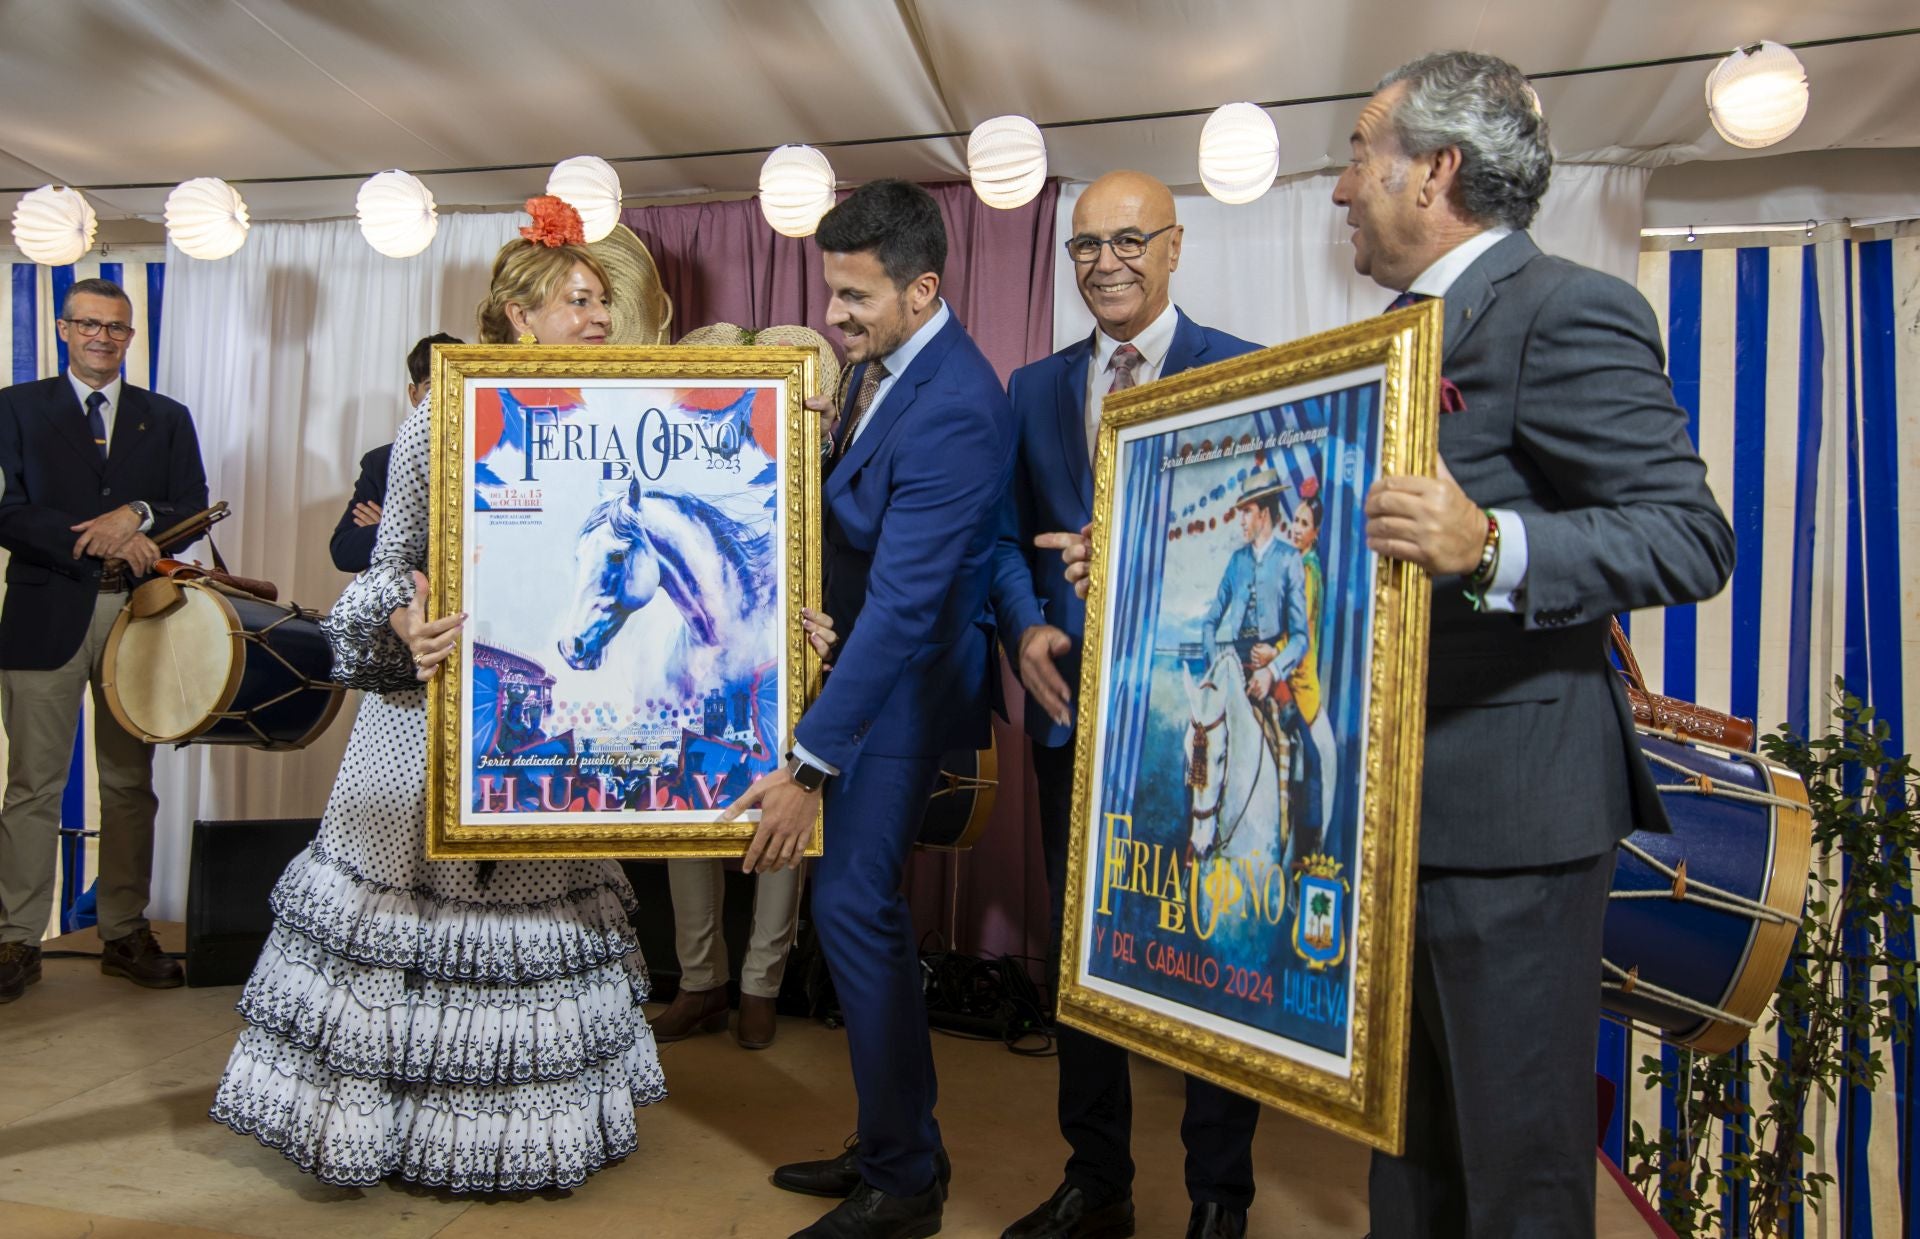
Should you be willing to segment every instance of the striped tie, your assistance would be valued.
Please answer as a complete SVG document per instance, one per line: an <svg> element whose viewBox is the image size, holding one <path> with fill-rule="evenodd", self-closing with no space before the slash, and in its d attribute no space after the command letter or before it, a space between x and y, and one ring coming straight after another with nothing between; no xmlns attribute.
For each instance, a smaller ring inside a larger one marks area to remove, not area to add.
<svg viewBox="0 0 1920 1239"><path fill-rule="evenodd" d="M86 413L90 433L101 460L106 461L108 450L107 432L102 411L107 399L103 393L96 391L89 395L86 404Z"/></svg>
<svg viewBox="0 0 1920 1239"><path fill-rule="evenodd" d="M1387 307L1387 312L1392 312L1433 298L1429 295L1409 291L1400 293Z"/></svg>

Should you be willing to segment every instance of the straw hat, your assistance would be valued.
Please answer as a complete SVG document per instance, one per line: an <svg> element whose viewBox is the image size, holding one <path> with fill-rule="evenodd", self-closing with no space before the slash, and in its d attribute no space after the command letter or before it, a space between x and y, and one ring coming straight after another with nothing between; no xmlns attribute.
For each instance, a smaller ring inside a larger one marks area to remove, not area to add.
<svg viewBox="0 0 1920 1239"><path fill-rule="evenodd" d="M605 270L612 286L611 324L607 341L609 345L649 345L669 343L672 306L650 253L636 235L624 224L617 224L605 238L585 246Z"/></svg>
<svg viewBox="0 0 1920 1239"><path fill-rule="evenodd" d="M1246 480L1242 491L1234 504L1235 508L1269 497L1276 497L1283 491L1289 489L1288 483L1281 478L1276 469L1261 469L1250 473Z"/></svg>
<svg viewBox="0 0 1920 1239"><path fill-rule="evenodd" d="M812 348L817 356L818 391L808 395L837 392L841 366L829 342L818 332L804 326L776 325L756 332L730 323L722 322L692 330L679 339L678 344L698 346L733 346L752 345L800 347Z"/></svg>

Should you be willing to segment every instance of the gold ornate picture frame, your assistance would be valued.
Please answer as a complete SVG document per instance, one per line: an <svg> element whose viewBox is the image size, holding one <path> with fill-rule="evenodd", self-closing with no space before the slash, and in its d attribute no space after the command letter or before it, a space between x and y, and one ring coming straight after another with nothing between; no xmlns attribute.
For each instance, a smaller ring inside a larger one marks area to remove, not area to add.
<svg viewBox="0 0 1920 1239"><path fill-rule="evenodd" d="M1375 479L1386 473L1434 473L1443 310L1432 302L1141 386L1106 398L1099 439L1059 1007L1063 1022L1391 1153L1402 1145L1430 584L1423 571L1365 547L1363 499Z"/></svg>
<svg viewBox="0 0 1920 1239"><path fill-rule="evenodd" d="M540 347L472 345L435 347L429 615L468 614L456 656L429 685L428 855L433 858L740 857L754 834L758 811L726 824L717 817L757 776L777 767L820 668L802 634L800 608L819 604L819 418L803 401L818 390L818 358L811 349L763 347ZM806 854L820 853L818 821Z"/></svg>

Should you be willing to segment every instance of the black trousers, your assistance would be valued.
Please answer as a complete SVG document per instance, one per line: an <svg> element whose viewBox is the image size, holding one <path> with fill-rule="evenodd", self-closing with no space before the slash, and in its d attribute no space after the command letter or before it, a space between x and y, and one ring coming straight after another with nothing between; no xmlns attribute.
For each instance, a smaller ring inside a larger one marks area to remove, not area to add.
<svg viewBox="0 0 1920 1239"><path fill-rule="evenodd" d="M1369 1181L1373 1239L1528 1239L1535 1236L1575 1239L1595 1234L1596 1120L1594 1074L1599 1008L1602 931L1614 860L1610 853L1554 866L1498 871L1422 869L1418 878L1405 1150L1400 1158L1374 1153Z"/></svg>
<svg viewBox="0 0 1920 1239"><path fill-rule="evenodd" d="M1099 1202L1130 1193L1135 1170L1130 1151L1132 1104L1127 1051L1089 1034L1063 1027L1057 1030L1059 1081L1058 1110L1060 1128L1071 1149L1064 1179ZM1254 1194L1251 1142L1260 1111L1259 1103L1190 1076L1186 1082L1187 1099L1181 1130L1186 1151L1185 1180L1190 1200L1247 1210ZM1052 959L1059 961L1073 780L1073 740L1058 748L1031 747L1038 784L1043 847L1050 891Z"/></svg>

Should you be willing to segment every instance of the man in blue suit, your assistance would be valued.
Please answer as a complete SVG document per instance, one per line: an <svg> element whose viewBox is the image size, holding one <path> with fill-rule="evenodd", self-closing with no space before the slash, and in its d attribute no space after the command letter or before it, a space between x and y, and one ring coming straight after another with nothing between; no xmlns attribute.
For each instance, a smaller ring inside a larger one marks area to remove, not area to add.
<svg viewBox="0 0 1920 1239"><path fill-rule="evenodd" d="M150 570L161 551L147 535L206 508L208 493L194 425L182 404L123 382L120 369L134 333L130 301L118 284L91 278L70 287L56 328L70 355L65 374L0 390L0 545L9 550L4 608L0 610L0 715L9 739L7 792L0 814L0 1003L14 1000L41 975L40 943L51 913L61 798L68 776L83 692L92 684L96 759L101 805L98 906L103 972L155 989L182 985L182 967L161 952L146 920L157 804L151 788L151 749L118 726L106 709L100 688L105 641L133 583Z"/></svg>
<svg viewBox="0 0 1920 1239"><path fill-rule="evenodd" d="M728 814L759 806L762 819L744 863L758 873L793 866L824 799L825 850L814 871L813 914L845 1017L859 1107L857 1149L839 1159L782 1166L774 1181L786 1189L847 1199L794 1239L907 1239L938 1233L948 1174L934 1111L935 1076L915 941L900 884L944 751L987 744L993 652L987 611L996 518L1012 462L1012 416L996 373L937 294L948 245L938 206L924 190L900 180L869 182L823 217L816 234L831 297L826 321L845 335L851 394L825 445L825 607L841 634L833 671L797 726L788 766L759 780Z"/></svg>
<svg viewBox="0 0 1920 1239"><path fill-rule="evenodd" d="M1071 685L1077 682L1085 611L1053 554L1033 551L1036 534L1047 544L1061 544L1090 522L1093 494L1092 455L1105 393L1253 351L1256 345L1195 323L1170 302L1168 287L1183 239L1170 191L1159 181L1137 172L1119 170L1090 184L1075 206L1072 237L1065 242L1082 296L1098 325L1093 335L1013 373L1009 389L1020 437L1011 497L994 561L993 603L1002 643L1014 657L1026 695L1026 719L1038 784L1043 848L1051 895L1053 957L1059 949L1073 778L1074 722ZM1063 1181L1052 1197L1007 1229L1002 1239L1097 1239L1133 1235L1130 1081L1126 1051L1064 1026L1057 1031L1060 1127L1071 1148ZM1253 1189L1250 1143L1258 1115L1257 1103L1190 1077L1182 1133L1187 1148L1186 1181L1193 1205L1189 1236L1243 1236Z"/></svg>

